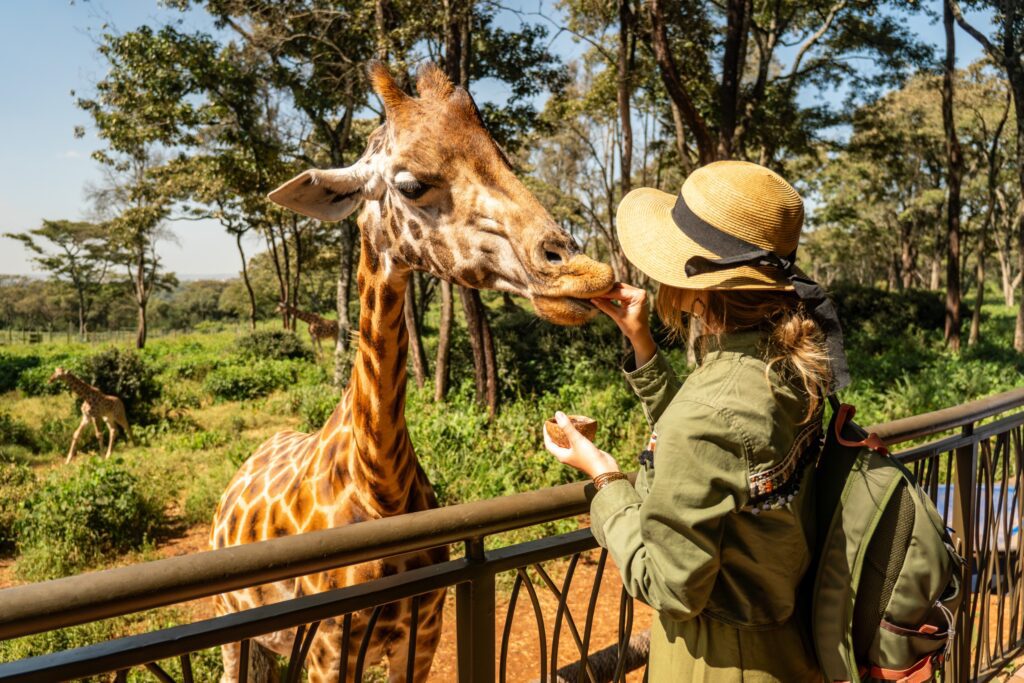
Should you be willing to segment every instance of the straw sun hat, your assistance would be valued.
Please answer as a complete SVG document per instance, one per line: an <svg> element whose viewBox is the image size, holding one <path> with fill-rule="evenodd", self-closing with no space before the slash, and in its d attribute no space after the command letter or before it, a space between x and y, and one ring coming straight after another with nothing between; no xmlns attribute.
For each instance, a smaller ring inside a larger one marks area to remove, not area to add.
<svg viewBox="0 0 1024 683"><path fill-rule="evenodd" d="M617 213L618 236L626 257L642 271L661 283L686 289L760 289L793 290L792 284L779 269L760 265L742 265L699 272L686 266L695 256L712 261L729 256L728 246L720 243L730 235L792 262L798 245L804 214L802 199L792 186L774 171L753 163L740 161L720 161L703 166L689 175L678 196L650 188L640 188L629 193L620 203Z"/></svg>
<svg viewBox="0 0 1024 683"><path fill-rule="evenodd" d="M738 161L720 161L703 166L689 175L678 196L649 188L637 189L624 197L617 211L618 236L626 257L647 275L664 284L686 289L792 290L823 332L833 378L828 394L843 388L850 383L841 327L836 310L822 287L794 265L804 216L803 202L794 188L775 172L753 163Z"/></svg>

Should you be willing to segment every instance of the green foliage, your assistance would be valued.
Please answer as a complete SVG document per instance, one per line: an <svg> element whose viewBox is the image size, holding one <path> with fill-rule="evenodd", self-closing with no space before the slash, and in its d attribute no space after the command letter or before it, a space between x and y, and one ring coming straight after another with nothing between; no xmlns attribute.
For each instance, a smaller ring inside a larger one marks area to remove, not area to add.
<svg viewBox="0 0 1024 683"><path fill-rule="evenodd" d="M118 396L124 403L129 420L132 424L149 422L153 419L152 408L160 396L160 387L156 380L156 369L133 350L111 348L85 359L82 378L105 393Z"/></svg>
<svg viewBox="0 0 1024 683"><path fill-rule="evenodd" d="M295 382L298 372L296 364L292 361L276 361L270 360L253 362L243 365L228 365L215 369L208 374L203 384L204 390L218 400L250 400L264 396L277 389L287 387Z"/></svg>
<svg viewBox="0 0 1024 683"><path fill-rule="evenodd" d="M18 386L19 379L23 372L31 368L39 367L41 360L38 356L32 355L12 355L0 351L0 393L2 393L13 390Z"/></svg>
<svg viewBox="0 0 1024 683"><path fill-rule="evenodd" d="M290 410L301 418L299 430L309 432L316 431L324 425L334 410L339 400L338 391L332 386L325 383L311 385L303 384L289 392L288 399Z"/></svg>
<svg viewBox="0 0 1024 683"><path fill-rule="evenodd" d="M60 382L48 382L54 370L51 366L29 366L21 372L17 380L17 388L28 396L52 396L61 394L67 388Z"/></svg>
<svg viewBox="0 0 1024 683"><path fill-rule="evenodd" d="M193 481L186 494L183 506L183 520L190 525L210 523L222 495L237 470L237 466L230 458L225 461L205 469L194 476Z"/></svg>
<svg viewBox="0 0 1024 683"><path fill-rule="evenodd" d="M18 574L24 578L35 580L64 576L94 565L114 554L140 549L152 536L162 520L161 510L143 492L139 480L125 466L120 458L106 460L93 459L68 472L56 471L25 503L17 524L20 558L17 565Z"/></svg>
<svg viewBox="0 0 1024 683"><path fill-rule="evenodd" d="M24 465L4 461L0 458L0 555L6 555L15 549L17 538L17 523L23 503L32 496L38 484L35 476L30 468Z"/></svg>
<svg viewBox="0 0 1024 683"><path fill-rule="evenodd" d="M929 332L942 329L945 318L944 293L925 290L885 291L880 289L849 284L834 287L830 293L837 308L845 335L850 337L850 345L862 352L873 353L889 347L917 331Z"/></svg>
<svg viewBox="0 0 1024 683"><path fill-rule="evenodd" d="M0 411L0 447L7 446L19 446L36 451L37 445L37 439L29 426L6 411Z"/></svg>
<svg viewBox="0 0 1024 683"><path fill-rule="evenodd" d="M312 357L311 351L302 345L298 337L294 332L283 330L259 330L239 339L236 346L238 354L243 357L261 360L269 360L308 359Z"/></svg>

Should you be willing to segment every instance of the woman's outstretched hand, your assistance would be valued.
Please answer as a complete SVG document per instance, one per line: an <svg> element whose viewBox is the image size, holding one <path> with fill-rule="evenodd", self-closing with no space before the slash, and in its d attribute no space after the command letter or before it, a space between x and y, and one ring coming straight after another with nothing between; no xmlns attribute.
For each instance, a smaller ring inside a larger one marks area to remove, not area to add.
<svg viewBox="0 0 1024 683"><path fill-rule="evenodd" d="M631 343L634 349L637 367L644 365L655 355L657 347L652 335L649 324L650 312L646 290L624 283L616 283L608 292L591 300L592 304L612 319Z"/></svg>
<svg viewBox="0 0 1024 683"><path fill-rule="evenodd" d="M618 465L612 456L596 447L593 443L577 431L570 420L563 412L559 411L555 416L557 422L569 440L570 446L565 449L552 441L546 429L544 429L544 442L546 449L562 463L574 467L592 478L602 473L619 471Z"/></svg>

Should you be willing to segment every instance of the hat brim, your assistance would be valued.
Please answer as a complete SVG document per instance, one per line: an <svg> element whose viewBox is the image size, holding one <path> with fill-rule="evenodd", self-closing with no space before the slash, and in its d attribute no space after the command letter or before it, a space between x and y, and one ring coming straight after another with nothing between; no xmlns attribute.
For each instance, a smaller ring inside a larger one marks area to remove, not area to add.
<svg viewBox="0 0 1024 683"><path fill-rule="evenodd" d="M626 195L619 204L616 221L619 240L626 258L647 275L663 284L686 289L728 289L793 290L792 286L785 278L769 269L745 266L688 277L685 272L686 262L695 255L713 259L719 256L697 244L679 229L672 217L672 210L678 196L651 188L639 188Z"/></svg>

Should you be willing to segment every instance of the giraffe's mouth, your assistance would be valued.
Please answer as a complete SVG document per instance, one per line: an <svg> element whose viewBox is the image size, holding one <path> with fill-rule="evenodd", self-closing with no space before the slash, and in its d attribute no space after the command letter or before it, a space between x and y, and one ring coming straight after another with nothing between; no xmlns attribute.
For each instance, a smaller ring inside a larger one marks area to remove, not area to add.
<svg viewBox="0 0 1024 683"><path fill-rule="evenodd" d="M570 297L554 297L536 296L531 299L537 315L543 319L556 324L568 326L581 325L589 321L597 314L597 310L588 300Z"/></svg>

